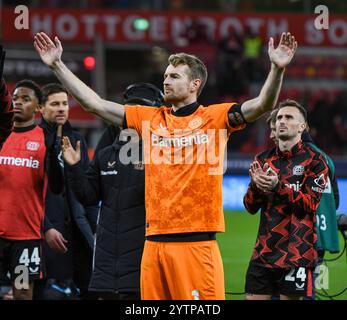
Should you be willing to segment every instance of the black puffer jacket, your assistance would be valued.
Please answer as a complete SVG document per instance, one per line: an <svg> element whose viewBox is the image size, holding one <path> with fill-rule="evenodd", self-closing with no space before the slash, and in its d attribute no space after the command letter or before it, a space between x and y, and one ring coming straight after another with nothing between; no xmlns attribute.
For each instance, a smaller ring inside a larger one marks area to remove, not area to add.
<svg viewBox="0 0 347 320"><path fill-rule="evenodd" d="M144 175L144 166L141 161L140 164L122 164L119 157L121 148L125 143L117 139L112 145L99 151L91 163L87 172L83 172L81 165L67 166L68 180L78 199L85 205L92 205L101 201L101 208L98 220L93 269L89 290L91 291L121 293L134 292L140 292L140 265L144 243L145 235ZM141 155L141 145L138 153Z"/></svg>

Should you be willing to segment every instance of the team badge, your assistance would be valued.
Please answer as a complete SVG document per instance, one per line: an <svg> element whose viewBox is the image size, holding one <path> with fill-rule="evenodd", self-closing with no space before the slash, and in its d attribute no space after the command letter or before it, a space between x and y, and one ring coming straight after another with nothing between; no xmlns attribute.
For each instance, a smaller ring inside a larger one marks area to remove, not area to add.
<svg viewBox="0 0 347 320"><path fill-rule="evenodd" d="M38 142L32 141L28 141L26 145L27 150L32 151L37 151L39 149L40 145L40 143Z"/></svg>
<svg viewBox="0 0 347 320"><path fill-rule="evenodd" d="M144 170L144 163L142 162L137 163L133 164L135 170Z"/></svg>
<svg viewBox="0 0 347 320"><path fill-rule="evenodd" d="M298 175L303 175L304 173L304 167L300 165L298 165L294 167L293 170L293 175L300 176Z"/></svg>
<svg viewBox="0 0 347 320"><path fill-rule="evenodd" d="M189 124L189 128L193 130L199 127L200 127L203 122L202 118L200 117L196 117L190 121Z"/></svg>

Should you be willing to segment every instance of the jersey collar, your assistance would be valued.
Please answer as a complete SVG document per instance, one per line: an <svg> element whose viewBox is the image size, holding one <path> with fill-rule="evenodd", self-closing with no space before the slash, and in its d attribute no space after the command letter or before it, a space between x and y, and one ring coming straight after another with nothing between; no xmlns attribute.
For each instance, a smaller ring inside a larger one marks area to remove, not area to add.
<svg viewBox="0 0 347 320"><path fill-rule="evenodd" d="M278 155L279 156L283 158L287 158L287 159L292 157L297 154L300 153L303 148L303 142L300 140L297 144L293 146L291 150L289 151L282 152L277 145L276 151Z"/></svg>
<svg viewBox="0 0 347 320"><path fill-rule="evenodd" d="M194 102L194 103L187 105L183 107L182 107L176 111L175 112L172 108L171 110L171 114L175 116L180 117L188 116L192 114L198 109L199 105L199 103L198 102Z"/></svg>
<svg viewBox="0 0 347 320"><path fill-rule="evenodd" d="M21 133L29 131L35 128L36 126L36 124L31 125L26 127L15 127L13 128L13 132Z"/></svg>

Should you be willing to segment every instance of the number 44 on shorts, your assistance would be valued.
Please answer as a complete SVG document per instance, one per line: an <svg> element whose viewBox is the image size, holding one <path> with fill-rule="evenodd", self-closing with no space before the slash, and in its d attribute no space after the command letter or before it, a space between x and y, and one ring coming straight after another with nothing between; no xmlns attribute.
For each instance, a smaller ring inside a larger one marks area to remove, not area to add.
<svg viewBox="0 0 347 320"><path fill-rule="evenodd" d="M19 264L29 267L30 264L33 264L37 267L33 268L30 267L30 272L34 273L38 271L39 266L40 262L39 249L38 247L35 247L32 252L30 259L29 258L29 249L27 248L23 249L22 253L19 259Z"/></svg>

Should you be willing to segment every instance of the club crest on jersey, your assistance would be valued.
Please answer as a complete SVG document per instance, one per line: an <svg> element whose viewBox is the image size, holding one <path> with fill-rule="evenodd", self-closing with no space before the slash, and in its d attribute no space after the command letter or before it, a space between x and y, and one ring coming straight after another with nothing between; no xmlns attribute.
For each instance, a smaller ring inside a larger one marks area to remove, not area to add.
<svg viewBox="0 0 347 320"><path fill-rule="evenodd" d="M196 117L190 121L189 124L189 128L193 130L199 127L200 127L203 122L202 118L200 117Z"/></svg>
<svg viewBox="0 0 347 320"><path fill-rule="evenodd" d="M165 126L160 122L159 126L160 130L164 130L164 131L168 130L167 126Z"/></svg>
<svg viewBox="0 0 347 320"><path fill-rule="evenodd" d="M32 151L37 151L39 149L40 145L40 143L38 142L32 141L28 141L26 145L27 150Z"/></svg>
<svg viewBox="0 0 347 320"><path fill-rule="evenodd" d="M300 165L296 165L293 169L293 175L299 176L304 174L304 167Z"/></svg>
<svg viewBox="0 0 347 320"><path fill-rule="evenodd" d="M134 169L137 170L144 170L145 167L143 162L141 162L133 164Z"/></svg>

